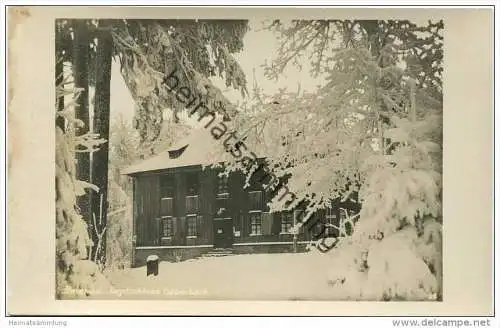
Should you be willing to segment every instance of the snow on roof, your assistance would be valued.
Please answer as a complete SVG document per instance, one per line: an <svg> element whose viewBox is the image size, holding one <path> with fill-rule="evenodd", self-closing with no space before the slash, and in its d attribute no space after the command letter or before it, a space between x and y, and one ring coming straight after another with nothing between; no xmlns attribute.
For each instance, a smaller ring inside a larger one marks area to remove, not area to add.
<svg viewBox="0 0 500 328"><path fill-rule="evenodd" d="M217 140L211 135L210 128L204 128L202 127L194 130L185 138L181 140L168 150L132 165L123 169L121 173L128 175L151 171L161 170L170 168L200 165L215 164L227 160L224 155L225 154L223 145L224 135L221 139Z"/></svg>

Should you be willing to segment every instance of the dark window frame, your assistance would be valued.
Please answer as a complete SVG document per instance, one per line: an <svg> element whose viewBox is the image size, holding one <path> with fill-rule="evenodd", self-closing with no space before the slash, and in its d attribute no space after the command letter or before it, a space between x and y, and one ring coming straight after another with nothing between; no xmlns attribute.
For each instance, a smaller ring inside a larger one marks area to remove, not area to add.
<svg viewBox="0 0 500 328"><path fill-rule="evenodd" d="M281 215L281 228L280 233L283 234L290 234L292 233L291 230L293 228L294 224L294 214L291 212L283 212Z"/></svg>
<svg viewBox="0 0 500 328"><path fill-rule="evenodd" d="M259 236L263 235L263 220L262 211L254 210L256 211L249 211L250 231L250 236Z"/></svg>
<svg viewBox="0 0 500 328"><path fill-rule="evenodd" d="M173 227L173 217L171 216L165 216L161 218L162 222L162 238L172 238L174 234ZM169 234L165 234L166 227L168 227Z"/></svg>

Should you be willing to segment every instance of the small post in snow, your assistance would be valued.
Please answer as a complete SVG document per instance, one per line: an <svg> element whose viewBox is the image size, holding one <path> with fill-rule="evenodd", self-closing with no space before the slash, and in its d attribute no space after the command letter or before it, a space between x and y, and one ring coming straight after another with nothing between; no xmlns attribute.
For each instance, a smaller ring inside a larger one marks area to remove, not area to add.
<svg viewBox="0 0 500 328"><path fill-rule="evenodd" d="M146 262L147 272L147 276L151 275L157 276L159 272L159 257L156 255L151 255L147 257Z"/></svg>

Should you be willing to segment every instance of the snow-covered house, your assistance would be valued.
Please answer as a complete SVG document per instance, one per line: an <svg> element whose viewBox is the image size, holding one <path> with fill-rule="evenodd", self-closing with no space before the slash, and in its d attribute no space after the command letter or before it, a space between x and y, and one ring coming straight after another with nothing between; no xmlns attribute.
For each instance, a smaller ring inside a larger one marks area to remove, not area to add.
<svg viewBox="0 0 500 328"><path fill-rule="evenodd" d="M225 177L220 175L222 168L206 167L207 165L225 162L223 158L219 156L222 142L213 138L208 129L197 129L171 149L126 168L122 173L133 178L134 221L133 225L134 237L134 266L144 265L147 256L154 254L167 261L192 258L207 253L229 252L233 253L280 252L303 251L306 244L325 227L316 226L313 230L304 228L294 237L291 229L301 210L270 214L267 203L271 196L259 183L251 183L250 187L244 188L244 172L234 172ZM336 224L340 214L337 209L329 209L316 214L322 219ZM335 235L336 231L327 228L327 234Z"/></svg>

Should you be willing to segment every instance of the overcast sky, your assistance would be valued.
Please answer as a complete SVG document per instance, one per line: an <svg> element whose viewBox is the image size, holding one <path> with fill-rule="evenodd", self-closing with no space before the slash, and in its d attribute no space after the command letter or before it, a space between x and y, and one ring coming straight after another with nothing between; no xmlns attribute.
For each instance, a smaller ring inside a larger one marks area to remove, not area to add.
<svg viewBox="0 0 500 328"><path fill-rule="evenodd" d="M255 76L259 87L263 89L264 93L269 94L275 93L281 88L288 88L295 91L300 81L302 90L310 90L316 87L320 81L316 79L311 78L309 74L309 67L304 64L304 69L300 71L292 67L288 69L285 73L278 81L268 80L264 77L263 70L261 65L274 58L278 44L275 35L271 32L258 30L262 27L261 22L255 21L250 21L250 29L244 37L244 47L243 51L235 55L237 59L247 76L248 88L250 92L253 85L254 75L253 71L255 68ZM111 117L116 117L120 112L127 120L131 121L134 114L134 102L126 86L120 73L119 62L114 61L112 69L111 90ZM222 90L228 99L235 103L242 100L240 93L235 90L227 90L223 81L217 78L211 81Z"/></svg>
<svg viewBox="0 0 500 328"><path fill-rule="evenodd" d="M244 49L239 53L235 54L235 57L245 72L247 79L249 92L251 92L254 79L254 68L255 70L255 79L265 94L272 94L283 88L287 88L293 91L297 90L299 82L302 90L307 90L311 91L322 81L312 78L309 73L310 65L304 59L302 72L290 65L278 81L265 79L262 66L266 61L270 61L275 58L278 43L276 37L272 32L266 31L262 31L262 22L258 21L249 21L250 29L244 37ZM132 120L134 113L134 102L126 86L120 73L119 62L113 61L111 87L111 116L112 118L121 113L128 122ZM213 78L212 82L222 90L227 98L235 104L242 99L239 91L227 89L224 82L218 78ZM427 19L411 20L418 25L426 25Z"/></svg>

